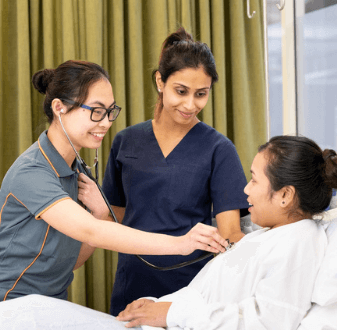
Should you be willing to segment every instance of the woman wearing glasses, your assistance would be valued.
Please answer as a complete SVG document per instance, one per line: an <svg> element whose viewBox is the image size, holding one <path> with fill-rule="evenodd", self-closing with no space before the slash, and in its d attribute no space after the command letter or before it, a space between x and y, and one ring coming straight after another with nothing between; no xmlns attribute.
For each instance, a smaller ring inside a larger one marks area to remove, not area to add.
<svg viewBox="0 0 337 330"><path fill-rule="evenodd" d="M206 105L212 86L218 79L214 58L208 45L193 41L192 36L181 27L177 32L170 35L164 42L158 69L154 74L158 98L154 119L127 128L117 134L113 142L103 182L103 189L110 203L117 211L117 219L127 226L156 233L181 235L198 223L212 224L212 206L221 236L237 242L243 235L240 229L240 209L249 208L243 191L246 181L238 155L232 142L209 126L198 120L197 115ZM175 291L188 284L208 260L202 261L177 270L162 272L149 268L135 257L120 253L110 312L115 316L132 301L142 296L161 296ZM169 266L199 257L201 253L197 252L188 257L171 256L161 257L146 256L146 260L158 266ZM106 208L103 202L85 199L83 201L89 208Z"/></svg>
<svg viewBox="0 0 337 330"><path fill-rule="evenodd" d="M212 227L204 226L194 227L186 236L174 237L141 232L111 221L106 213L93 210L91 215L77 203L78 193L78 178L81 171L76 155L82 147L94 149L99 148L103 138L113 121L118 115L120 108L116 105L108 75L101 67L93 63L78 61L67 61L54 70L45 69L33 74L33 85L40 93L45 94L44 111L48 118L50 125L49 129L41 134L38 140L17 159L7 173L2 183L0 197L0 301L35 293L63 299L67 299L67 289L73 278L73 270L81 266L93 252L95 246L126 253L149 254L188 254L198 249L216 252L225 250L220 246L227 244Z"/></svg>

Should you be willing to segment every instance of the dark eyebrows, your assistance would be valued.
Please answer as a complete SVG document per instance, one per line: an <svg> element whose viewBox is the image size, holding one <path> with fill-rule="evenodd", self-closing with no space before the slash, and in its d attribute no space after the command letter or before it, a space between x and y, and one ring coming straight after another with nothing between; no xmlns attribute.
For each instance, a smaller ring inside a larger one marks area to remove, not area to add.
<svg viewBox="0 0 337 330"><path fill-rule="evenodd" d="M184 88L185 88L189 90L190 88L180 83L175 83L173 84ZM209 91L210 87L205 87L197 89L197 91L208 89Z"/></svg>

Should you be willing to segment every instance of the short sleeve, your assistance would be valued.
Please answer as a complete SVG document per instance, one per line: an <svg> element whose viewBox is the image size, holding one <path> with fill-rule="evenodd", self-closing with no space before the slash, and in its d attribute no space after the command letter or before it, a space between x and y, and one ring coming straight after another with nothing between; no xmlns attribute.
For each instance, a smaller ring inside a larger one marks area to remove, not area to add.
<svg viewBox="0 0 337 330"><path fill-rule="evenodd" d="M222 143L218 145L214 153L212 163L212 173L210 185L212 201L213 201L213 209L214 215L225 211L237 209L243 209L248 208L247 196L243 191L247 183L245 175L238 155L235 147L230 140L226 139Z"/></svg>
<svg viewBox="0 0 337 330"><path fill-rule="evenodd" d="M64 190L55 172L51 168L47 168L42 164L33 164L19 168L15 176L15 180L12 180L10 187L10 191L14 196L18 200L37 218L40 214L55 203L66 198L70 198L69 194Z"/></svg>
<svg viewBox="0 0 337 330"><path fill-rule="evenodd" d="M117 160L117 156L120 152L121 136L116 135L112 145L109 157L104 176L103 181L102 187L103 191L107 198L110 204L115 206L126 207L125 197L122 180L122 171L121 164Z"/></svg>

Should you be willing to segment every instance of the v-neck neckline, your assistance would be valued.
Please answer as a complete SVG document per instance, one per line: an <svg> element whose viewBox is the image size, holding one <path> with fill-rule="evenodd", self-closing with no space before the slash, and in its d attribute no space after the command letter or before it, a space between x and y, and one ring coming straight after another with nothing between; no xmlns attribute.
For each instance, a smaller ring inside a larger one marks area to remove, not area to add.
<svg viewBox="0 0 337 330"><path fill-rule="evenodd" d="M163 152L160 146L156 136L154 132L153 125L153 120L150 120L150 128L152 136L154 139L158 148L160 153L165 161L167 161L170 156L174 153L188 136L194 129L197 126L202 122L200 121L193 126L183 137L178 143L170 152L166 157L165 157Z"/></svg>

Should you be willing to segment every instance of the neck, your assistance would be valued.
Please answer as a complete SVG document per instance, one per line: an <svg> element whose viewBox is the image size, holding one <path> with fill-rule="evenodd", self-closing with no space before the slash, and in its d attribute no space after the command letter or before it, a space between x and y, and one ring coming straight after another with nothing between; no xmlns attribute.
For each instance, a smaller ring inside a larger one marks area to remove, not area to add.
<svg viewBox="0 0 337 330"><path fill-rule="evenodd" d="M312 219L312 216L309 214L300 213L295 211L291 216L289 214L285 214L285 216L283 220L279 223L271 228L276 228L285 225L293 223L306 219Z"/></svg>
<svg viewBox="0 0 337 330"><path fill-rule="evenodd" d="M160 115L157 118L153 119L153 123L156 127L160 131L165 134L166 133L170 135L171 136L179 136L187 134L188 131L198 123L200 122L196 117L191 123L184 125L178 123L174 121L162 111Z"/></svg>
<svg viewBox="0 0 337 330"><path fill-rule="evenodd" d="M54 119L54 121L50 126L47 133L48 138L56 149L66 162L70 168L71 168L76 156L76 155L65 134L62 129L61 125L60 124L56 124Z"/></svg>

